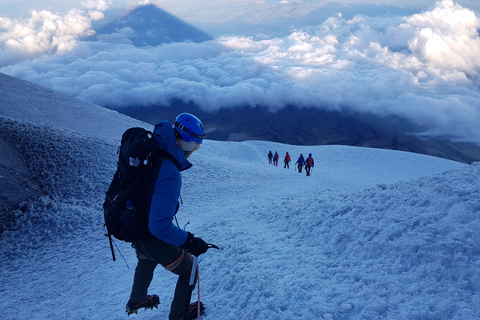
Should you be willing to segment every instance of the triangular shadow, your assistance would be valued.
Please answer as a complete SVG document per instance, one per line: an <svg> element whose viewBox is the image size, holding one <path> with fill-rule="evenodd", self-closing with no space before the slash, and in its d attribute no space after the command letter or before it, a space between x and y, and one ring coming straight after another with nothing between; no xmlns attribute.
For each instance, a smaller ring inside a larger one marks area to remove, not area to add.
<svg viewBox="0 0 480 320"><path fill-rule="evenodd" d="M115 20L96 30L96 35L90 38L90 40L98 40L100 36L115 34L126 28L133 30L133 32L123 32L123 34L127 34L128 38L136 47L151 46L155 46L166 43L192 41L190 42L199 43L213 39L211 36L170 14L154 5L143 5L133 9L120 18Z"/></svg>

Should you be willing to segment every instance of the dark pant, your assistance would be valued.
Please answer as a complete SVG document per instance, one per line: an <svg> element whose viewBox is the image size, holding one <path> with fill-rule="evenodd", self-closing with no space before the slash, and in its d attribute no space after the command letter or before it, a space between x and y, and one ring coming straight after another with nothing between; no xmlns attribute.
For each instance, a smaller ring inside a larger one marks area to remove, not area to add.
<svg viewBox="0 0 480 320"><path fill-rule="evenodd" d="M171 319L182 319L186 314L194 286L189 286L190 277L193 263L193 258L180 247L166 243L160 240L152 242L139 241L134 243L137 255L138 261L135 273L134 280L130 297L131 302L143 302L147 297L148 288L152 280L155 268L158 264L162 265L165 269L178 275L174 298L171 305L170 316Z"/></svg>

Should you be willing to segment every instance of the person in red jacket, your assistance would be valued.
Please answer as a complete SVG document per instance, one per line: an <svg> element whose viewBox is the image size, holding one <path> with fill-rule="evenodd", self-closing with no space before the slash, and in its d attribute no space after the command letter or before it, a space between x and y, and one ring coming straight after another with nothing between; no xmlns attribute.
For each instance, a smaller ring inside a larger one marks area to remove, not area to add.
<svg viewBox="0 0 480 320"><path fill-rule="evenodd" d="M289 163L291 160L290 156L288 152L287 151L284 159L284 168L289 168Z"/></svg>
<svg viewBox="0 0 480 320"><path fill-rule="evenodd" d="M310 172L312 167L314 167L314 161L312 157L312 156L311 152L305 162L306 175L309 176L310 176Z"/></svg>

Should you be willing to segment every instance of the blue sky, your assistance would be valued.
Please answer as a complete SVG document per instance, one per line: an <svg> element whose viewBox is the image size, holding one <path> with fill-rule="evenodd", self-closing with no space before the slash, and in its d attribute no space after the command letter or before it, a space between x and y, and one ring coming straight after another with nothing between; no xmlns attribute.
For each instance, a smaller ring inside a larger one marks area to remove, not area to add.
<svg viewBox="0 0 480 320"><path fill-rule="evenodd" d="M0 15L0 71L71 95L83 100L110 107L166 105L175 98L190 101L209 111L247 105L263 105L274 111L292 104L298 107L312 107L333 110L352 110L386 116L393 115L408 119L428 134L450 136L456 139L480 143L480 40L478 32L480 28L479 2L472 0L427 0L378 1L346 0L328 4L324 1L227 1L204 0L180 2L176 0L150 1L182 20L211 34L215 39L201 43L184 42L137 48L129 40L129 36L139 30L125 29L95 42L81 40L87 35L94 34L95 25L107 21L117 12L135 7L138 1L119 1L51 2L16 2L14 7L4 0L0 0L1 12L13 12L8 15Z"/></svg>
<svg viewBox="0 0 480 320"><path fill-rule="evenodd" d="M122 10L134 7L140 4L152 3L188 21L208 21L216 22L244 14L251 17L254 12L265 8L282 6L287 7L300 7L304 12L324 7L328 4L336 4L348 7L363 5L374 5L380 7L389 7L421 11L431 8L436 4L437 0L340 0L266 0L262 1L254 0L236 0L226 1L204 0L191 1L171 0L69 0L62 1L58 0L18 0L14 1L6 0L0 0L0 16L26 18L31 10L46 10L54 12L66 11L74 8L83 9L93 6L107 7L111 10ZM480 3L475 0L457 0L456 3L474 10L478 15L480 11Z"/></svg>

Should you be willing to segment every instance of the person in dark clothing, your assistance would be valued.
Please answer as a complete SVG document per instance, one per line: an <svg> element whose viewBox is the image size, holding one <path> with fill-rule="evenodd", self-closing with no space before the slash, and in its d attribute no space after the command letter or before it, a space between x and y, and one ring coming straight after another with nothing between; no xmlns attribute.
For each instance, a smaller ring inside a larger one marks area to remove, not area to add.
<svg viewBox="0 0 480 320"><path fill-rule="evenodd" d="M295 164L298 164L298 172L301 173L302 171L303 165L305 164L305 160L302 153L301 155L300 153L300 156Z"/></svg>
<svg viewBox="0 0 480 320"><path fill-rule="evenodd" d="M181 113L175 120L173 128L168 121L163 121L155 126L153 135L159 147L168 152L176 161L164 159L161 164L151 197L146 199L150 202L147 234L139 241L133 243L138 260L135 272L130 298L126 306L126 311L129 315L136 312L142 308L153 308L159 304L159 295L148 295L147 291L152 280L155 268L160 264L168 271L178 275L178 278L169 316L169 320L180 320L187 319L191 296L194 286L189 285L193 264L193 259L191 255L198 256L206 252L210 246L202 239L174 225L173 220L179 206L180 191L182 182L180 172L193 166L187 159L199 147L206 135L201 121L193 115L186 113Z"/></svg>
<svg viewBox="0 0 480 320"><path fill-rule="evenodd" d="M288 152L287 151L284 159L284 168L289 168L289 163L291 160L290 156Z"/></svg>
<svg viewBox="0 0 480 320"><path fill-rule="evenodd" d="M309 176L310 176L311 168L315 167L314 166L314 161L312 157L312 154L310 153L308 158L306 159L305 164L306 175Z"/></svg>
<svg viewBox="0 0 480 320"><path fill-rule="evenodd" d="M270 164L271 164L273 159L273 155L271 149L268 154L269 165Z"/></svg>

